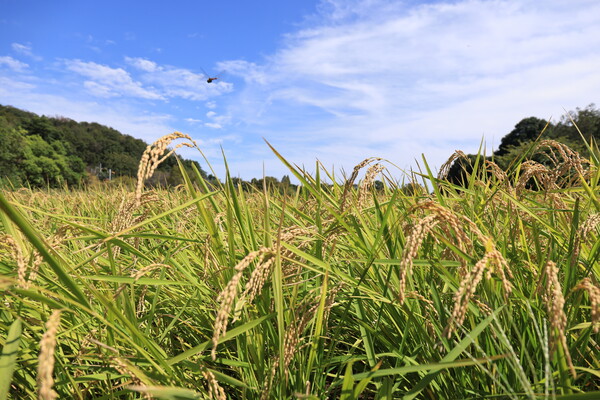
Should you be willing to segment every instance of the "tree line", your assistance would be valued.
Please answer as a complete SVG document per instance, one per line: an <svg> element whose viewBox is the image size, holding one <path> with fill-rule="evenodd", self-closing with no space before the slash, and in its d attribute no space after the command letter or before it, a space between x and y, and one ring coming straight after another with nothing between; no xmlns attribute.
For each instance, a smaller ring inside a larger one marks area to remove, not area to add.
<svg viewBox="0 0 600 400"><path fill-rule="evenodd" d="M13 107L0 105L0 180L15 187L21 186L40 187L59 187L64 185L75 186L107 178L109 169L111 178L135 177L140 159L147 146L147 142L121 133L114 129L97 123L79 122L63 117L53 117L41 116ZM149 184L176 185L184 182L175 158L169 157L160 165ZM192 163L205 178L206 174L196 161L183 160L184 166L191 171Z"/></svg>
<svg viewBox="0 0 600 400"><path fill-rule="evenodd" d="M481 163L485 160L493 161L502 169L507 171L515 160L521 159L523 155L526 155L531 144L538 139L552 140L566 145L586 158L590 158L590 150L587 146L592 142L598 144L600 140L600 111L593 103L584 108L578 108L574 111L570 111L563 115L557 123L536 117L528 117L523 119L516 124L513 130L503 137L497 149L489 156L485 157L469 154L466 159L462 158L456 160L451 166L447 176L448 180L458 185L463 185L466 175L471 173L477 160ZM527 159L532 159L543 164L547 162L540 154L525 157L523 161Z"/></svg>
<svg viewBox="0 0 600 400"><path fill-rule="evenodd" d="M40 116L14 107L0 105L0 184L8 184L13 187L25 186L42 187L78 186L95 180L108 178L107 171L111 170L111 177L132 178L136 176L139 161L147 145L144 141L97 123L79 122L63 117ZM519 158L543 131L543 139L552 139L567 145L584 156L589 156L589 151L582 139L582 134L588 141L592 137L596 143L600 140L600 110L592 104L584 108L568 112L556 124L536 117L525 118L516 124L513 130L503 137L497 150L488 158L506 170L512 161ZM283 192L293 192L296 188L287 175L280 180L274 177L267 177L245 181L239 178L232 178L232 184L245 190L262 189L265 185ZM174 186L184 182L176 159L171 156L162 163L148 183L152 185ZM448 180L461 185L465 172L472 170L474 161L483 158L469 154L466 159L457 159L449 169ZM196 161L182 160L186 170L191 171L193 165L208 182L217 185L217 178L207 174Z"/></svg>

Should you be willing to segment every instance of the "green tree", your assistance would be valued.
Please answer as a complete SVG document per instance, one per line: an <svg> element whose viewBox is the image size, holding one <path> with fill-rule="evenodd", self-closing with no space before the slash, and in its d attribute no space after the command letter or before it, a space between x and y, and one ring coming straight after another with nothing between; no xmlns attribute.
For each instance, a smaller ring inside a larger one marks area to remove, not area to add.
<svg viewBox="0 0 600 400"><path fill-rule="evenodd" d="M24 157L25 138L23 131L19 131L18 129L9 127L5 118L0 116L0 143L2 144L0 147L0 179L7 179L17 185L21 184L23 179L23 174L17 167L22 161Z"/></svg>
<svg viewBox="0 0 600 400"><path fill-rule="evenodd" d="M38 135L30 135L25 138L24 156L20 166L24 173L24 178L33 186L59 186L65 183L72 185L80 183L83 176L84 168L83 162L78 157L66 154L65 147L59 144L54 146L50 144Z"/></svg>
<svg viewBox="0 0 600 400"><path fill-rule="evenodd" d="M85 167L97 167L100 163L106 168L110 168L120 176L136 177L139 160L147 146L146 142L97 123L79 122L63 117L51 117L41 116L9 106L0 106L0 127L3 131L1 138L2 147L0 157L0 178L9 176L12 182L34 182L38 185L55 185L61 182L78 182L85 173ZM170 156L157 168L161 179L156 179L157 183L169 185L179 184L183 182L176 159ZM187 173L193 177L192 164L196 167L202 176L207 177L205 172L196 161L183 160ZM51 146L52 150L46 147L35 137L25 144L25 137L36 136ZM40 169L42 165L49 169L44 178ZM26 160L27 171L18 171ZM33 150L25 155L25 149L31 146ZM61 171L59 176L55 176L56 168Z"/></svg>
<svg viewBox="0 0 600 400"><path fill-rule="evenodd" d="M415 182L410 182L405 184L404 183L400 189L403 194L407 196L415 196L422 195L427 193L426 189L421 185Z"/></svg>
<svg viewBox="0 0 600 400"><path fill-rule="evenodd" d="M563 116L550 135L551 138L567 145L586 157L590 155L587 147L583 141L582 136L588 143L591 138L597 143L600 141L600 109L595 108L595 104L591 104L583 109L577 108L576 111L572 111Z"/></svg>
<svg viewBox="0 0 600 400"><path fill-rule="evenodd" d="M49 118L43 116L35 118L22 125L29 135L37 135L41 137L44 141L50 142L58 140L62 140L62 136L61 131L54 126Z"/></svg>
<svg viewBox="0 0 600 400"><path fill-rule="evenodd" d="M547 121L536 117L530 117L521 120L510 133L503 137L497 151L493 153L496 156L502 156L509 152L510 148L517 147L522 143L526 143L536 139L544 129L548 123Z"/></svg>

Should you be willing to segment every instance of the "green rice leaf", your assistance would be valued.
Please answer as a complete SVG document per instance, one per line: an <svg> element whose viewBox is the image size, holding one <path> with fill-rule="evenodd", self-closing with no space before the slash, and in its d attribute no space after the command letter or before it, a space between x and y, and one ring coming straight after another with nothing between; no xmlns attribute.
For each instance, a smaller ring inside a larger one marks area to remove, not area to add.
<svg viewBox="0 0 600 400"><path fill-rule="evenodd" d="M20 319L16 319L11 325L8 331L8 334L0 356L0 400L4 400L7 399L13 374L16 367L17 355L18 357L21 339L22 329L22 324Z"/></svg>

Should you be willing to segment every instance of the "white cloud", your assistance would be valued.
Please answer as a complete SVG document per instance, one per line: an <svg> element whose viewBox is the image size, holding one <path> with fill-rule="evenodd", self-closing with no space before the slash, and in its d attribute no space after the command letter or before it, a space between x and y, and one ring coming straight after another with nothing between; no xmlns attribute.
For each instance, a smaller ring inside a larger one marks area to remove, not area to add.
<svg viewBox="0 0 600 400"><path fill-rule="evenodd" d="M154 72L160 70L160 69L156 63L142 58L137 58L125 57L125 61L132 66L143 71L150 72Z"/></svg>
<svg viewBox="0 0 600 400"><path fill-rule="evenodd" d="M151 112L141 108L135 103L126 98L113 98L109 101L92 101L68 89L61 95L51 88L34 85L26 81L27 77L11 76L3 75L0 69L0 104L7 104L42 115L62 115L77 121L97 122L151 143L170 132L183 130L176 117L160 111ZM188 118L184 121L190 124L184 132L188 133L202 145L202 151L218 164L222 158L219 145L226 142L231 144L240 143L240 136L227 133L215 136L215 129L220 129L217 122L209 122L213 126L210 131L204 128L203 121L195 118ZM201 155L195 150L184 149L177 150L182 156L199 160L204 164ZM101 85L93 86L89 88L102 92Z"/></svg>
<svg viewBox="0 0 600 400"><path fill-rule="evenodd" d="M211 110L206 113L206 116L211 122L204 123L204 126L209 127L215 129L222 129L227 126L231 123L231 115L220 115L216 112Z"/></svg>
<svg viewBox="0 0 600 400"><path fill-rule="evenodd" d="M265 66L260 66L255 63L244 61L246 60L231 60L219 62L218 65L219 69L226 73L242 77L247 83L268 84L269 82L269 69Z"/></svg>
<svg viewBox="0 0 600 400"><path fill-rule="evenodd" d="M596 0L438 0L426 2L386 0L322 0L315 15L307 17L300 30L281 37L279 49L262 59L218 61L210 71L226 71L219 80L208 84L202 69L167 65L147 58L125 57L122 65L103 65L83 60L63 61L72 76L40 76L37 80L17 79L27 66L12 58L0 57L0 100L37 112L65 114L76 119L95 120L143 138L170 132L172 120L161 111L146 115L140 107L173 111L219 160L218 141L235 132L235 139L223 139L232 174L248 178L262 175L262 159L268 175L281 176L287 172L261 140L264 136L290 161L313 168L316 157L329 166L349 170L367 156L381 156L407 169L424 153L431 165L439 166L456 149L474 153L484 136L488 144L496 143L524 117L558 118L566 110L599 102L600 76L597 72L600 56L600 3ZM74 83L95 96L97 103L79 99ZM16 44L15 53L33 52L28 45ZM196 102L189 111L182 99ZM72 91L64 97L46 94ZM239 77L241 82L235 89L231 81ZM135 40L131 33L124 39Z"/></svg>
<svg viewBox="0 0 600 400"><path fill-rule="evenodd" d="M233 91L233 84L228 82L221 81L208 83L207 76L203 73L197 73L188 69L180 68L168 65L160 65L150 60L139 58L126 57L125 59L128 64L144 72L139 78L144 82L160 88L165 96L174 98L178 97L194 101L201 101Z"/></svg>
<svg viewBox="0 0 600 400"><path fill-rule="evenodd" d="M84 81L83 85L91 94L96 96L105 98L116 97L120 95L113 90L109 86L103 85L93 81Z"/></svg>
<svg viewBox="0 0 600 400"><path fill-rule="evenodd" d="M26 70L29 66L29 65L13 58L9 56L0 56L0 65L5 65L10 69L14 71L19 72Z"/></svg>
<svg viewBox="0 0 600 400"><path fill-rule="evenodd" d="M77 73L92 80L84 82L84 86L93 94L105 97L114 97L127 96L136 97L153 100L165 98L153 88L144 88L140 82L134 81L128 72L121 68L114 68L92 62L86 62L79 60L67 60L66 65L69 70Z"/></svg>
<svg viewBox="0 0 600 400"><path fill-rule="evenodd" d="M14 51L18 53L29 57L35 60L36 61L41 61L42 57L35 55L32 50L31 46L23 45L25 44L16 43L12 43L11 46Z"/></svg>
<svg viewBox="0 0 600 400"><path fill-rule="evenodd" d="M71 119L78 121L97 122L118 130L123 133L142 139L150 143L163 136L176 130L172 124L173 118L167 114L151 113L141 111L120 101L113 100L107 103L101 103L53 94L49 94L32 86L18 90L10 90L10 87L5 90L0 76L0 98L2 104L8 104L43 115L63 115Z"/></svg>
<svg viewBox="0 0 600 400"><path fill-rule="evenodd" d="M102 49L100 47L96 46L88 45L87 48L98 54L102 53Z"/></svg>
<svg viewBox="0 0 600 400"><path fill-rule="evenodd" d="M284 46L261 65L238 60L219 63L230 73L244 78L247 85L230 106L231 113L253 127L260 127L267 139L279 143L281 152L287 152L303 163L308 155L320 157L351 170L347 154L378 155L409 164L423 151L437 167L457 148L476 152L482 137L497 143L522 118L534 115L543 118L560 116L564 110L598 101L600 53L594 50L600 48L600 3L591 0L561 1L458 0L415 5L405 2L375 0L367 1L330 1L322 2L319 15L309 20L313 25L286 37Z"/></svg>
<svg viewBox="0 0 600 400"><path fill-rule="evenodd" d="M33 84L15 79L11 77L0 76L0 96L3 102L6 101L3 99L11 93L15 93L26 92L35 88Z"/></svg>

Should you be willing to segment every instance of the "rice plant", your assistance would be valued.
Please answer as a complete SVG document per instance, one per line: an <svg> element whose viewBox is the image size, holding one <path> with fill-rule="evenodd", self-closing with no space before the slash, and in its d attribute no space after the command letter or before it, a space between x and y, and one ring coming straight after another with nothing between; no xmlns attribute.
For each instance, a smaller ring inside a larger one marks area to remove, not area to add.
<svg viewBox="0 0 600 400"><path fill-rule="evenodd" d="M379 157L364 160L343 180L319 163L311 175L272 150L300 184L294 194L282 193L267 186L247 192L227 175L215 186L181 168L186 184L173 189L145 189L144 184L178 139L181 146L198 147L188 136L174 132L148 147L141 161L135 190L117 186L73 191L24 189L0 192L0 347L0 400L29 398L298 399L590 399L600 397L599 349L600 309L600 217L598 148L591 142L589 160L555 142L539 141L530 150L546 156L545 164L519 158L505 172L483 156L464 177L462 186L434 174L424 158L422 170L397 181L398 168Z"/></svg>

